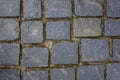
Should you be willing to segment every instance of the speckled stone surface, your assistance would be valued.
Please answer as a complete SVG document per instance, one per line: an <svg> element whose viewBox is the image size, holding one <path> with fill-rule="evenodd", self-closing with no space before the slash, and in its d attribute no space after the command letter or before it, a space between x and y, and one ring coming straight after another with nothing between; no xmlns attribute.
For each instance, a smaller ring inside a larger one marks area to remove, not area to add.
<svg viewBox="0 0 120 80"><path fill-rule="evenodd" d="M47 39L59 40L66 39L70 39L70 22L66 21L58 21L54 22L47 22L46 33L47 31Z"/></svg>
<svg viewBox="0 0 120 80"><path fill-rule="evenodd" d="M41 0L23 0L24 2L24 10L23 8L24 12L23 10L24 14L23 15L25 16L23 17L28 19L33 18L40 18L41 16Z"/></svg>
<svg viewBox="0 0 120 80"><path fill-rule="evenodd" d="M0 16L19 16L20 14L20 0L0 0Z"/></svg>
<svg viewBox="0 0 120 80"><path fill-rule="evenodd" d="M120 61L120 40L119 39L115 39L113 42L113 59L117 61Z"/></svg>
<svg viewBox="0 0 120 80"><path fill-rule="evenodd" d="M45 15L47 18L54 17L52 18L66 17L71 17L72 15L71 2L71 0L45 0L45 5L44 3L45 7Z"/></svg>
<svg viewBox="0 0 120 80"><path fill-rule="evenodd" d="M106 70L107 74L107 80L119 80L120 78L120 64L118 63L111 63L107 64L107 72Z"/></svg>
<svg viewBox="0 0 120 80"><path fill-rule="evenodd" d="M24 74L24 79L22 80L49 80L48 77L48 71L44 71L40 70L41 71L25 71Z"/></svg>
<svg viewBox="0 0 120 80"><path fill-rule="evenodd" d="M47 48L43 48L34 47L30 48L24 48L23 51L23 65L27 67L41 67L48 66L48 49Z"/></svg>
<svg viewBox="0 0 120 80"><path fill-rule="evenodd" d="M77 16L102 16L102 0L75 0L75 12Z"/></svg>
<svg viewBox="0 0 120 80"><path fill-rule="evenodd" d="M53 46L52 51L52 62L51 60L52 64L77 64L78 62L78 52L77 54L78 50L78 43L76 42L67 42L65 43L58 43Z"/></svg>
<svg viewBox="0 0 120 80"><path fill-rule="evenodd" d="M106 20L105 23L105 35L108 36L120 36L120 20Z"/></svg>
<svg viewBox="0 0 120 80"><path fill-rule="evenodd" d="M74 36L79 37L93 36L100 36L101 34L101 19L93 18L95 19L91 18L77 18L79 19L75 19L74 22Z"/></svg>
<svg viewBox="0 0 120 80"><path fill-rule="evenodd" d="M10 69L0 69L0 80L20 80L19 71L20 70Z"/></svg>
<svg viewBox="0 0 120 80"><path fill-rule="evenodd" d="M19 33L19 25L18 20L14 19L0 19L0 40L13 40L18 39Z"/></svg>
<svg viewBox="0 0 120 80"><path fill-rule="evenodd" d="M108 59L109 57L109 49L107 40L99 39L82 39L81 44L81 60L84 61L103 61Z"/></svg>
<svg viewBox="0 0 120 80"><path fill-rule="evenodd" d="M0 44L0 64L9 65L18 65L19 55L19 45L17 44Z"/></svg>
<svg viewBox="0 0 120 80"><path fill-rule="evenodd" d="M120 1L118 0L107 0L107 16L110 17L120 17Z"/></svg>
<svg viewBox="0 0 120 80"><path fill-rule="evenodd" d="M43 26L42 22L38 21L25 21L27 22L23 22L21 26L21 41L24 43L38 43L43 41Z"/></svg>
<svg viewBox="0 0 120 80"><path fill-rule="evenodd" d="M59 69L61 68L58 69L54 68L56 69L51 69L51 80L75 80L75 72L73 68Z"/></svg>
<svg viewBox="0 0 120 80"><path fill-rule="evenodd" d="M102 65L91 65L87 66L80 66L77 71L78 79L79 80L104 80L104 70Z"/></svg>

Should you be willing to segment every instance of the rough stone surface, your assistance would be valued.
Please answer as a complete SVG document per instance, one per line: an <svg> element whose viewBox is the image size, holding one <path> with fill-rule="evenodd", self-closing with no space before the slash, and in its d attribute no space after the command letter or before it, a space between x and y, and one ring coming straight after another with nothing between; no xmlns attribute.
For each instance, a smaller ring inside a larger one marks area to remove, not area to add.
<svg viewBox="0 0 120 80"><path fill-rule="evenodd" d="M77 18L79 19L75 19L74 22L74 35L78 37L82 37L91 36L100 36L101 34L101 19L93 18L95 19L89 18Z"/></svg>
<svg viewBox="0 0 120 80"><path fill-rule="evenodd" d="M58 68L60 69L55 68L57 69L51 69L51 80L75 80L75 74L74 69L70 68L62 69Z"/></svg>
<svg viewBox="0 0 120 80"><path fill-rule="evenodd" d="M47 39L53 39L57 40L66 39L70 39L70 23L67 21L59 21L55 22L49 22L48 21L46 30L47 34Z"/></svg>
<svg viewBox="0 0 120 80"><path fill-rule="evenodd" d="M25 71L24 74L24 80L48 80L48 72L46 71Z"/></svg>
<svg viewBox="0 0 120 80"><path fill-rule="evenodd" d="M19 71L20 70L8 69L0 69L0 80L20 80Z"/></svg>
<svg viewBox="0 0 120 80"><path fill-rule="evenodd" d="M45 0L45 15L47 18L51 17L55 18L54 17L56 18L57 17L71 17L72 15L71 2L71 0Z"/></svg>
<svg viewBox="0 0 120 80"><path fill-rule="evenodd" d="M120 40L118 39L117 39L113 41L113 59L115 60L120 61Z"/></svg>
<svg viewBox="0 0 120 80"><path fill-rule="evenodd" d="M19 25L18 20L14 19L0 19L0 40L14 40L18 38L19 32Z"/></svg>
<svg viewBox="0 0 120 80"><path fill-rule="evenodd" d="M28 22L23 22L21 28L21 39L23 43L38 43L43 41L43 26L42 22L36 21L26 21Z"/></svg>
<svg viewBox="0 0 120 80"><path fill-rule="evenodd" d="M120 17L120 1L118 0L107 0L107 16L110 17Z"/></svg>
<svg viewBox="0 0 120 80"><path fill-rule="evenodd" d="M78 69L78 75L77 73L78 77L78 80L104 80L104 70L102 65L91 65L87 66L80 66ZM113 78L113 80L114 80L114 79Z"/></svg>
<svg viewBox="0 0 120 80"><path fill-rule="evenodd" d="M24 48L23 51L23 65L27 67L41 67L48 66L48 49L46 48L41 48L34 47L30 48Z"/></svg>
<svg viewBox="0 0 120 80"><path fill-rule="evenodd" d="M103 61L108 59L109 57L109 51L108 42L106 40L100 39L82 39L81 46L81 53L82 61Z"/></svg>
<svg viewBox="0 0 120 80"><path fill-rule="evenodd" d="M19 45L17 44L0 44L0 64L9 65L18 65L19 55Z"/></svg>
<svg viewBox="0 0 120 80"><path fill-rule="evenodd" d="M24 2L24 18L40 18L41 16L41 0L23 0Z"/></svg>
<svg viewBox="0 0 120 80"><path fill-rule="evenodd" d="M57 43L53 46L52 51L52 64L77 64L78 62L78 43L76 42L67 42L65 43Z"/></svg>
<svg viewBox="0 0 120 80"><path fill-rule="evenodd" d="M107 80L119 80L120 78L120 64L118 63L110 63L112 64L107 64Z"/></svg>
<svg viewBox="0 0 120 80"><path fill-rule="evenodd" d="M108 36L120 36L120 20L106 20L105 23L105 35Z"/></svg>
<svg viewBox="0 0 120 80"><path fill-rule="evenodd" d="M20 12L20 0L0 0L0 16L19 16Z"/></svg>
<svg viewBox="0 0 120 80"><path fill-rule="evenodd" d="M75 11L76 15L81 16L102 16L102 0L75 0Z"/></svg>

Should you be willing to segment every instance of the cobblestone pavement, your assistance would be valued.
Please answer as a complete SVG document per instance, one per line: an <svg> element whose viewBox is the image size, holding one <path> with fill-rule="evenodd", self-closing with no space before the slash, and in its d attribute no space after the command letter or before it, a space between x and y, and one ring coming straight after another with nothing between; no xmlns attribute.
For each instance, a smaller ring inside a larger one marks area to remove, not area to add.
<svg viewBox="0 0 120 80"><path fill-rule="evenodd" d="M120 80L120 0L0 0L0 80Z"/></svg>

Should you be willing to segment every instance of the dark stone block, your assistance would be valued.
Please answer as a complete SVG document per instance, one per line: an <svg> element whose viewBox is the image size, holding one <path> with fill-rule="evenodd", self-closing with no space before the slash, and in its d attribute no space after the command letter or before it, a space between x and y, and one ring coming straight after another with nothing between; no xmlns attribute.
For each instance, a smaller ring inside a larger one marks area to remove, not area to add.
<svg viewBox="0 0 120 80"><path fill-rule="evenodd" d="M102 0L75 0L75 11L76 15L81 16L102 16Z"/></svg>
<svg viewBox="0 0 120 80"><path fill-rule="evenodd" d="M26 21L28 22L23 22L21 28L21 39L23 43L38 43L43 41L43 26L42 22L36 21Z"/></svg>
<svg viewBox="0 0 120 80"><path fill-rule="evenodd" d="M0 19L0 40L13 40L18 39L19 35L19 22L15 19Z"/></svg>
<svg viewBox="0 0 120 80"><path fill-rule="evenodd" d="M0 16L19 16L20 12L20 0L0 0Z"/></svg>
<svg viewBox="0 0 120 80"><path fill-rule="evenodd" d="M55 22L49 22L48 21L46 30L47 34L47 39L53 39L57 40L66 39L70 39L70 23L66 21L59 21Z"/></svg>
<svg viewBox="0 0 120 80"><path fill-rule="evenodd" d="M0 44L0 64L9 65L18 65L19 57L19 45L17 44Z"/></svg>
<svg viewBox="0 0 120 80"><path fill-rule="evenodd" d="M115 39L113 42L113 59L119 61L120 61L120 40L119 39Z"/></svg>
<svg viewBox="0 0 120 80"><path fill-rule="evenodd" d="M104 80L104 70L102 65L91 65L87 66L82 66L78 68L78 74L77 72L78 78L78 80Z"/></svg>
<svg viewBox="0 0 120 80"><path fill-rule="evenodd" d="M19 72L21 72L19 70L9 69L0 69L0 80L20 80Z"/></svg>
<svg viewBox="0 0 120 80"><path fill-rule="evenodd" d="M52 18L65 17L71 17L72 15L71 2L71 0L45 0L45 15L47 18L54 17Z"/></svg>
<svg viewBox="0 0 120 80"><path fill-rule="evenodd" d="M30 48L24 48L23 51L23 65L27 67L41 67L48 66L48 49L46 48L41 48L34 47Z"/></svg>
<svg viewBox="0 0 120 80"><path fill-rule="evenodd" d="M25 71L24 74L24 80L48 80L48 72L46 71Z"/></svg>
<svg viewBox="0 0 120 80"><path fill-rule="evenodd" d="M105 35L108 36L120 36L120 20L106 20L105 23Z"/></svg>
<svg viewBox="0 0 120 80"><path fill-rule="evenodd" d="M81 46L81 53L82 61L103 61L108 59L109 57L109 47L107 46L109 46L107 41L106 40L98 39L82 39Z"/></svg>
<svg viewBox="0 0 120 80"><path fill-rule="evenodd" d="M107 16L110 17L120 17L120 1L118 0L107 0Z"/></svg>
<svg viewBox="0 0 120 80"><path fill-rule="evenodd" d="M24 12L24 18L40 18L41 16L41 0L23 0L24 2L24 10L23 8Z"/></svg>
<svg viewBox="0 0 120 80"><path fill-rule="evenodd" d="M70 68L62 69L58 68L60 69L52 69L51 72L51 80L75 80L75 74L74 69Z"/></svg>
<svg viewBox="0 0 120 80"><path fill-rule="evenodd" d="M107 80L119 80L120 78L120 64L118 63L110 63L108 64L107 65Z"/></svg>
<svg viewBox="0 0 120 80"><path fill-rule="evenodd" d="M67 42L65 43L57 43L53 46L52 51L52 64L77 64L78 62L78 43L76 42Z"/></svg>

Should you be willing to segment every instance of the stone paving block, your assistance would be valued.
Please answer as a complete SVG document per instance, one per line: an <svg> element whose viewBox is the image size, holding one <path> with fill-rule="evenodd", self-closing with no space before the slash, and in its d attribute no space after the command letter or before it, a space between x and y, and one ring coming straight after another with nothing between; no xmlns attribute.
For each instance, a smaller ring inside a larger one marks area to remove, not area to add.
<svg viewBox="0 0 120 80"><path fill-rule="evenodd" d="M39 71L25 71L24 74L24 80L48 80L48 72L46 71L41 71L43 70Z"/></svg>
<svg viewBox="0 0 120 80"><path fill-rule="evenodd" d="M70 23L67 21L58 21L54 22L48 22L47 25L46 29L47 35L47 39L53 39L57 40L66 39L70 39Z"/></svg>
<svg viewBox="0 0 120 80"><path fill-rule="evenodd" d="M19 72L21 72L19 70L9 69L0 69L0 80L20 80Z"/></svg>
<svg viewBox="0 0 120 80"><path fill-rule="evenodd" d="M26 21L28 22L23 22L21 28L21 39L23 43L38 43L43 41L43 26L42 22L36 21Z"/></svg>
<svg viewBox="0 0 120 80"><path fill-rule="evenodd" d="M110 17L120 17L120 1L118 0L107 0L107 16Z"/></svg>
<svg viewBox="0 0 120 80"><path fill-rule="evenodd" d="M20 12L20 0L0 0L0 16L19 16Z"/></svg>
<svg viewBox="0 0 120 80"><path fill-rule="evenodd" d="M106 20L105 23L105 35L108 36L120 36L120 20Z"/></svg>
<svg viewBox="0 0 120 80"><path fill-rule="evenodd" d="M72 15L71 1L72 0L45 0L45 5L44 3L45 7L45 15L47 18L54 17L52 18L66 17L71 17Z"/></svg>
<svg viewBox="0 0 120 80"><path fill-rule="evenodd" d="M78 74L78 80L104 80L104 70L102 65L90 65L88 66L80 66L78 69L77 76ZM114 79L113 78L113 80L114 80Z"/></svg>
<svg viewBox="0 0 120 80"><path fill-rule="evenodd" d="M74 69L70 68L62 69L58 68L58 70L56 67L55 69L51 69L51 80L75 80L75 73Z"/></svg>
<svg viewBox="0 0 120 80"><path fill-rule="evenodd" d="M47 48L43 48L34 47L30 48L24 48L23 51L23 65L27 67L43 67L46 66L44 67L48 66L48 49Z"/></svg>
<svg viewBox="0 0 120 80"><path fill-rule="evenodd" d="M57 43L53 46L52 51L52 64L77 64L78 62L78 43L76 42L67 42L65 43Z"/></svg>
<svg viewBox="0 0 120 80"><path fill-rule="evenodd" d="M107 80L119 80L120 78L120 63L110 63L108 64L107 65L107 72L106 70L107 76Z"/></svg>
<svg viewBox="0 0 120 80"><path fill-rule="evenodd" d="M74 22L74 35L78 37L82 37L91 36L100 36L101 34L101 19L93 18L95 19L91 18L77 18L79 19L75 19Z"/></svg>
<svg viewBox="0 0 120 80"><path fill-rule="evenodd" d="M24 18L30 19L28 18L40 18L41 16L41 0L22 0L24 1L23 5L24 3L24 10L23 8L24 12Z"/></svg>
<svg viewBox="0 0 120 80"><path fill-rule="evenodd" d="M113 42L113 59L119 61L120 61L120 39L115 39Z"/></svg>
<svg viewBox="0 0 120 80"><path fill-rule="evenodd" d="M102 16L102 0L75 0L75 12L77 16Z"/></svg>
<svg viewBox="0 0 120 80"><path fill-rule="evenodd" d="M17 20L15 19L0 19L0 40L13 40L18 39L19 33L19 24Z"/></svg>
<svg viewBox="0 0 120 80"><path fill-rule="evenodd" d="M17 44L0 44L0 64L9 65L18 65L19 57L19 45Z"/></svg>
<svg viewBox="0 0 120 80"><path fill-rule="evenodd" d="M108 45L109 47L107 40L99 39L82 39L81 44L81 53L82 61L103 61L108 59L109 57L109 49Z"/></svg>

